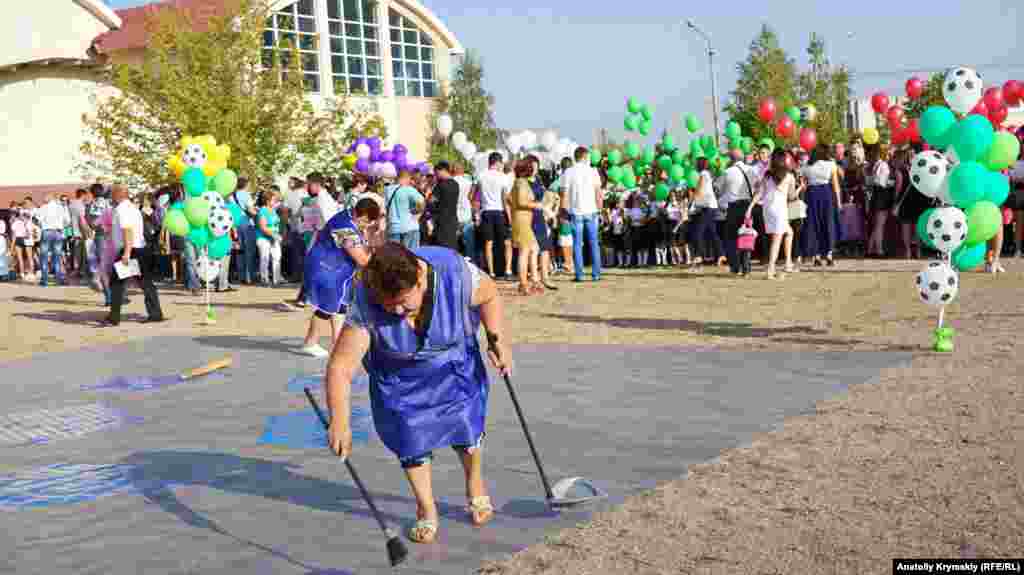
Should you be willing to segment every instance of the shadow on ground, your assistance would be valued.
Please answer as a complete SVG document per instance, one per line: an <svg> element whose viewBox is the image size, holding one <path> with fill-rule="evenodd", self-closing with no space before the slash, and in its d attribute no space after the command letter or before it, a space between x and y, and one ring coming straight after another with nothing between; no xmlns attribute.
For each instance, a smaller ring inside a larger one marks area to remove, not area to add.
<svg viewBox="0 0 1024 575"><path fill-rule="evenodd" d="M684 331L711 336L745 338L768 337L789 334L824 334L828 331L813 328L809 326L772 327L756 327L750 323L728 322L704 322L680 319L640 318L605 318L598 316L555 314L543 314L543 317L584 324L602 324L619 328L676 331Z"/></svg>
<svg viewBox="0 0 1024 575"><path fill-rule="evenodd" d="M58 310L48 310L40 312L28 312L13 314L13 317L21 317L63 324L93 325L98 327L101 323L108 315L108 311L80 311ZM124 314L120 317L122 322L142 321L146 317L141 314Z"/></svg>

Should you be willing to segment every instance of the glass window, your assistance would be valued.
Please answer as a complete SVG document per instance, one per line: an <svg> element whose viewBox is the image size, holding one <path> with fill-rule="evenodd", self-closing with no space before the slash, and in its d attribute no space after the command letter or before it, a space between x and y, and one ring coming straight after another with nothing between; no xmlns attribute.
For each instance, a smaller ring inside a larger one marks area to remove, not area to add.
<svg viewBox="0 0 1024 575"><path fill-rule="evenodd" d="M408 18L402 17L402 27L407 29L414 30L417 28L415 26Z"/></svg>
<svg viewBox="0 0 1024 575"><path fill-rule="evenodd" d="M380 61L376 59L368 58L366 61L366 76L381 76L381 68Z"/></svg>
<svg viewBox="0 0 1024 575"><path fill-rule="evenodd" d="M263 50L261 57L261 64L263 68L272 68L274 64L274 54L273 50Z"/></svg>
<svg viewBox="0 0 1024 575"><path fill-rule="evenodd" d="M404 80L397 80L394 82L395 96L406 96L406 91L405 89L406 85Z"/></svg>
<svg viewBox="0 0 1024 575"><path fill-rule="evenodd" d="M368 0L362 0L362 10L363 22L376 23L376 1Z"/></svg>
<svg viewBox="0 0 1024 575"><path fill-rule="evenodd" d="M369 39L377 39L377 28L374 26L363 26L363 34L364 38Z"/></svg>
<svg viewBox="0 0 1024 575"><path fill-rule="evenodd" d="M353 21L359 21L359 4L358 0L344 0L344 15L346 20Z"/></svg>
<svg viewBox="0 0 1024 575"><path fill-rule="evenodd" d="M311 72L316 72L319 68L318 64L319 62L318 55L314 53L302 53L301 56L302 67L304 71Z"/></svg>
<svg viewBox="0 0 1024 575"><path fill-rule="evenodd" d="M368 94L373 95L382 95L382 81L377 78L368 78L367 81L368 90Z"/></svg>
<svg viewBox="0 0 1024 575"><path fill-rule="evenodd" d="M362 55L362 42L357 39L346 39L346 53L350 55Z"/></svg>
<svg viewBox="0 0 1024 575"><path fill-rule="evenodd" d="M345 74L345 57L338 55L336 55L331 57L332 72L335 74Z"/></svg>
<svg viewBox="0 0 1024 575"><path fill-rule="evenodd" d="M432 98L436 96L436 88L434 82L423 82L423 97Z"/></svg>
<svg viewBox="0 0 1024 575"><path fill-rule="evenodd" d="M313 18L299 17L298 20L298 28L300 32L315 33L315 21Z"/></svg>
<svg viewBox="0 0 1024 575"><path fill-rule="evenodd" d="M379 48L377 42L365 42L365 49L366 55L370 56L379 57Z"/></svg>
<svg viewBox="0 0 1024 575"><path fill-rule="evenodd" d="M349 85L351 93L365 93L365 89L364 80L362 77L349 77Z"/></svg>
<svg viewBox="0 0 1024 575"><path fill-rule="evenodd" d="M421 97L422 95L420 82L416 81L409 81L409 96L417 97Z"/></svg>
<svg viewBox="0 0 1024 575"><path fill-rule="evenodd" d="M348 90L347 84L344 76L334 75L333 80L334 90L336 94L346 94Z"/></svg>
<svg viewBox="0 0 1024 575"><path fill-rule="evenodd" d="M395 27L400 27L401 22L401 18L399 14L395 11L393 9L389 9L389 20L390 26Z"/></svg>
<svg viewBox="0 0 1024 575"><path fill-rule="evenodd" d="M404 46L404 59L414 61L418 60L418 49L414 46Z"/></svg>
<svg viewBox="0 0 1024 575"><path fill-rule="evenodd" d="M396 43L401 41L401 31L397 29L393 28L390 31L390 37L391 41Z"/></svg>
<svg viewBox="0 0 1024 575"><path fill-rule="evenodd" d="M404 78L404 66L402 62L398 62L392 61L393 69L393 75L396 79L400 78Z"/></svg>
<svg viewBox="0 0 1024 575"><path fill-rule="evenodd" d="M421 60L425 62L433 62L433 49L429 48L421 48L420 53L421 51Z"/></svg>
<svg viewBox="0 0 1024 575"><path fill-rule="evenodd" d="M426 63L421 65L422 78L425 80L433 80L433 65Z"/></svg>
<svg viewBox="0 0 1024 575"><path fill-rule="evenodd" d="M433 44L431 37L427 33L420 31L420 43L426 46L432 46Z"/></svg>
<svg viewBox="0 0 1024 575"><path fill-rule="evenodd" d="M344 52L343 44L343 40L340 38L332 37L330 40L331 52L335 54L340 54Z"/></svg>
<svg viewBox="0 0 1024 575"><path fill-rule="evenodd" d="M341 19L341 12L339 4L336 0L327 0L328 17L331 19Z"/></svg>
<svg viewBox="0 0 1024 575"><path fill-rule="evenodd" d="M351 75L362 75L363 73L364 65L363 67L364 62L363 58L359 57L348 57L348 73Z"/></svg>
<svg viewBox="0 0 1024 575"><path fill-rule="evenodd" d="M316 36L303 34L299 38L299 48L302 50L317 50Z"/></svg>
<svg viewBox="0 0 1024 575"><path fill-rule="evenodd" d="M413 31L407 31L409 30L403 32L403 41L407 44L413 44L413 45L417 44L418 36L417 32Z"/></svg>
<svg viewBox="0 0 1024 575"><path fill-rule="evenodd" d="M360 27L358 24L350 23L345 23L345 36L350 37L357 38L361 36L360 31Z"/></svg>
<svg viewBox="0 0 1024 575"><path fill-rule="evenodd" d="M412 62L408 62L405 64L406 70L406 77L412 79L417 79L420 77L419 70L419 64Z"/></svg>
<svg viewBox="0 0 1024 575"><path fill-rule="evenodd" d="M402 51L401 46L391 45L391 51L392 59L397 60L402 60Z"/></svg>
<svg viewBox="0 0 1024 575"><path fill-rule="evenodd" d="M409 19L394 10L389 10L390 35L392 42L393 77L395 81L395 95L416 97L437 97L438 91L434 71L434 43L430 35L420 29Z"/></svg>
<svg viewBox="0 0 1024 575"><path fill-rule="evenodd" d="M319 92L319 75L313 74L304 74L304 84L307 91L315 92Z"/></svg>
<svg viewBox="0 0 1024 575"><path fill-rule="evenodd" d="M335 36L341 36L343 32L342 31L342 24L339 22L328 22L330 35Z"/></svg>
<svg viewBox="0 0 1024 575"><path fill-rule="evenodd" d="M279 30L285 30L294 29L294 18L290 15L282 14L278 13L275 18L276 22L276 28Z"/></svg>
<svg viewBox="0 0 1024 575"><path fill-rule="evenodd" d="M298 13L303 15L314 16L314 11L313 0L300 0L296 3Z"/></svg>

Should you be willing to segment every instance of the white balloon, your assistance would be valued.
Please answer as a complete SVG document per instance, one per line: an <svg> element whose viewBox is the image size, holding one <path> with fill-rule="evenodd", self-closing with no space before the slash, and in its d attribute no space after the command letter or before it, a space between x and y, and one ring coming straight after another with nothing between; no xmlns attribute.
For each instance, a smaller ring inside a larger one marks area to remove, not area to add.
<svg viewBox="0 0 1024 575"><path fill-rule="evenodd" d="M959 278L956 272L946 263L937 261L932 261L916 277L915 285L919 297L922 302L932 306L941 307L949 304L956 298L959 287Z"/></svg>
<svg viewBox="0 0 1024 575"><path fill-rule="evenodd" d="M197 274L204 282L212 282L216 280L220 274L221 268L221 260L210 260L205 253L198 256L196 260L196 268Z"/></svg>
<svg viewBox="0 0 1024 575"><path fill-rule="evenodd" d="M209 204L211 212L216 208L222 208L226 205L224 199L217 191L208 190L202 194L201 198L207 201Z"/></svg>
<svg viewBox="0 0 1024 575"><path fill-rule="evenodd" d="M950 190L950 179L948 176L942 183L937 193L936 198L940 200L945 205L950 206L954 205Z"/></svg>
<svg viewBox="0 0 1024 575"><path fill-rule="evenodd" d="M957 67L947 73L944 80L943 91L944 98L950 109L962 115L969 113L981 99L983 94L983 83L980 76L975 70L964 67Z"/></svg>
<svg viewBox="0 0 1024 575"><path fill-rule="evenodd" d="M541 141L542 146L549 151L554 149L559 142L557 135L554 131L549 131L545 132L542 136Z"/></svg>
<svg viewBox="0 0 1024 575"><path fill-rule="evenodd" d="M452 146L457 150L461 149L464 144L467 143L468 139L465 133L460 131L454 133L451 138Z"/></svg>
<svg viewBox="0 0 1024 575"><path fill-rule="evenodd" d="M461 150L463 154L467 159L471 158L475 155L477 151L476 146L473 142L467 142Z"/></svg>
<svg viewBox="0 0 1024 575"><path fill-rule="evenodd" d="M511 135L506 138L505 143L506 147L514 153L515 150L517 150L520 144L520 139L518 135Z"/></svg>
<svg viewBox="0 0 1024 575"><path fill-rule="evenodd" d="M937 197L944 182L947 178L949 165L947 159L939 152L929 149L918 154L911 160L910 179L915 188L924 195L931 198Z"/></svg>
<svg viewBox="0 0 1024 575"><path fill-rule="evenodd" d="M442 136L446 138L452 133L453 125L453 121L451 117L447 114L443 114L438 117L437 124L437 130Z"/></svg>
<svg viewBox="0 0 1024 575"><path fill-rule="evenodd" d="M366 144L359 144L356 148L356 154L357 158L361 159L365 159L370 157L371 153L370 147Z"/></svg>
<svg viewBox="0 0 1024 575"><path fill-rule="evenodd" d="M383 163L382 166L382 177L389 178L397 178L397 168L391 163Z"/></svg>
<svg viewBox="0 0 1024 575"><path fill-rule="evenodd" d="M537 143L537 138L536 134L531 131L527 130L520 134L523 149L529 150L535 147Z"/></svg>
<svg viewBox="0 0 1024 575"><path fill-rule="evenodd" d="M928 219L925 230L927 236L937 250L947 254L951 253L961 246L967 237L968 229L967 218L963 211L956 207L948 206L934 209Z"/></svg>
<svg viewBox="0 0 1024 575"><path fill-rule="evenodd" d="M207 226L212 234L216 237L224 236L231 228L233 224L233 218L230 211L225 207L215 207L210 209Z"/></svg>

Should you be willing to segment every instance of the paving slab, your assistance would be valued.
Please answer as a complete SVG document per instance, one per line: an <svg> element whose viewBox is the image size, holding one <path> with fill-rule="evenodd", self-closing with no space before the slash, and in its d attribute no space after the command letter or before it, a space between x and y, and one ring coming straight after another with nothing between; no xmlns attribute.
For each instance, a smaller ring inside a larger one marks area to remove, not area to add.
<svg viewBox="0 0 1024 575"><path fill-rule="evenodd" d="M356 575L390 572L381 534L342 465L326 451L324 435L301 393L304 386L321 388L325 361L295 355L298 340L213 336L153 338L115 347L52 354L2 365L4 402L0 415L0 525L7 541L0 562L1 573L208 573ZM515 385L549 477L585 476L611 495L608 501L590 508L556 513L545 508L541 485L503 382L493 380L485 450L485 473L498 513L489 526L473 528L466 519L462 471L453 452L437 453L434 484L443 517L438 543L423 546L409 543L411 556L402 573L433 574L474 573L482 561L515 552L655 484L680 477L691 464L714 459L722 450L748 443L755 433L772 430L786 417L811 412L816 402L876 378L882 369L910 361L911 354L882 352L747 352L697 348L546 344L515 346ZM353 399L354 462L389 522L404 530L414 519L415 505L398 464L374 434L365 377L355 383ZM226 356L236 360L230 369L192 381L155 386L145 382Z"/></svg>

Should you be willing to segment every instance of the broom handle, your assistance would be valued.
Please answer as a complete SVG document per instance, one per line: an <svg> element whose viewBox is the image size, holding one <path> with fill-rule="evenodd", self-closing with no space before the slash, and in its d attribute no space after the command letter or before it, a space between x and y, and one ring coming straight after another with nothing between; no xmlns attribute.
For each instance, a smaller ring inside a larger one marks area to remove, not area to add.
<svg viewBox="0 0 1024 575"><path fill-rule="evenodd" d="M193 379L232 365L233 361L232 357L227 357L220 360L214 361L200 367L186 371L181 374L181 379L186 380Z"/></svg>

